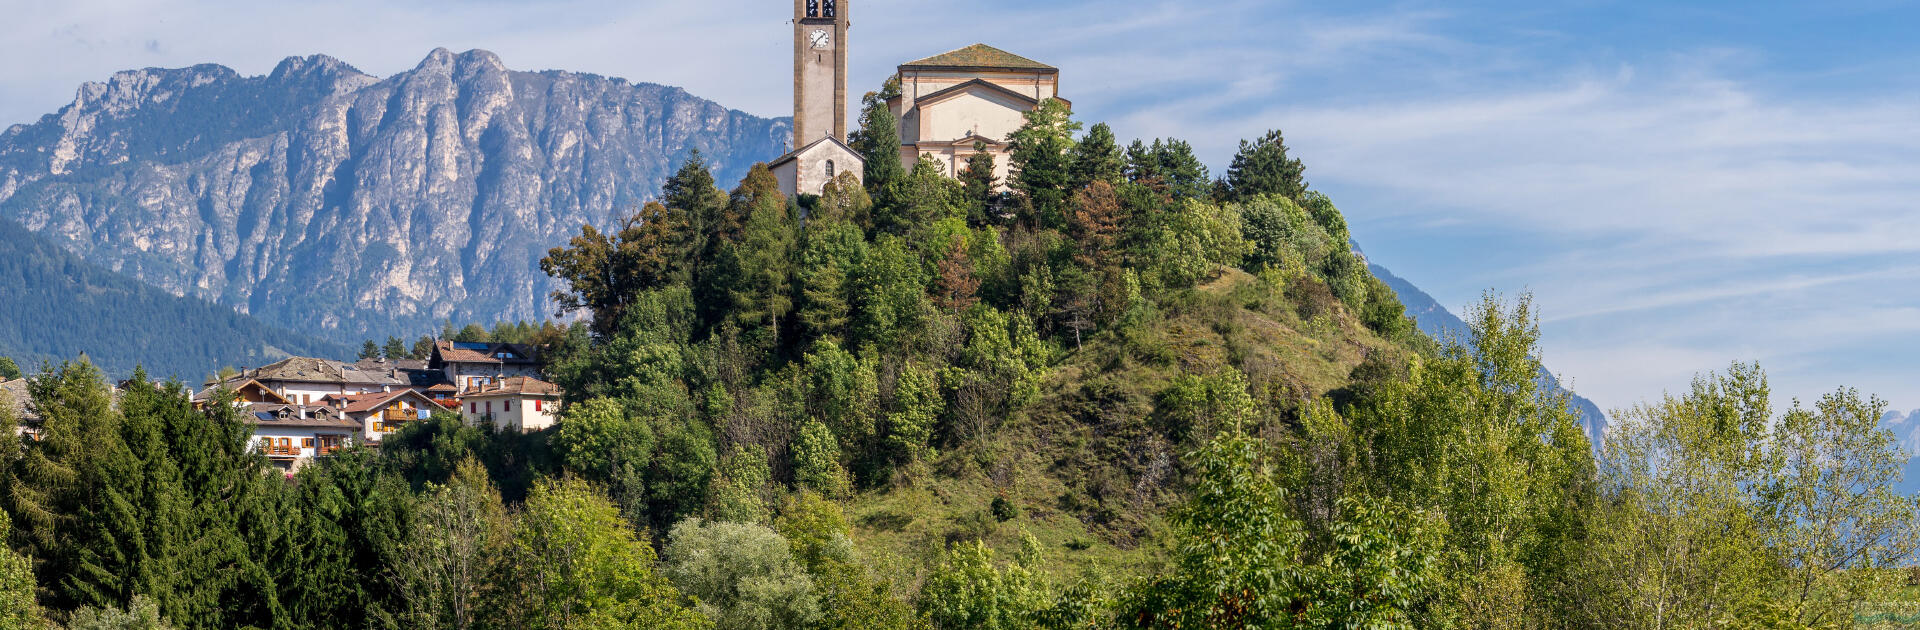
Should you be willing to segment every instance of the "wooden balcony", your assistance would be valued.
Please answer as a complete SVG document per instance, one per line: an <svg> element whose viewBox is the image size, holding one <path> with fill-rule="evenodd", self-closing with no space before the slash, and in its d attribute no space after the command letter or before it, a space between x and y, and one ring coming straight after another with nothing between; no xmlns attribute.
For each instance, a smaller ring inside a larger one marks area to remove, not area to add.
<svg viewBox="0 0 1920 630"><path fill-rule="evenodd" d="M399 422L415 421L419 420L419 414L417 410L411 410L396 408L389 408L380 414L381 420L388 423Z"/></svg>

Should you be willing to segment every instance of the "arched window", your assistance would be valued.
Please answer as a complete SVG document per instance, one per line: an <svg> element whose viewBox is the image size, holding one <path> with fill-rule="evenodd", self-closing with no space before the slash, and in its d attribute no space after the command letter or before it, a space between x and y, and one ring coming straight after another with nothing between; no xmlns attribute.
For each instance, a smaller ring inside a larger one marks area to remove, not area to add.
<svg viewBox="0 0 1920 630"><path fill-rule="evenodd" d="M825 174L828 179L832 179L836 175L834 162L832 160L828 160L825 165Z"/></svg>
<svg viewBox="0 0 1920 630"><path fill-rule="evenodd" d="M824 13L823 17L831 18L836 17L836 10L837 0L824 0Z"/></svg>
<svg viewBox="0 0 1920 630"><path fill-rule="evenodd" d="M806 7L806 17L813 18L820 17L820 0L807 0Z"/></svg>

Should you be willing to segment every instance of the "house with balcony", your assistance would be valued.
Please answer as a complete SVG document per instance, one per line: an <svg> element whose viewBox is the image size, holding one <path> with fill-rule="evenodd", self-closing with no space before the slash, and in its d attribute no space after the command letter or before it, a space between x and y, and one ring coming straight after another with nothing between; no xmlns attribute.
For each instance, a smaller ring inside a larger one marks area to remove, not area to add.
<svg viewBox="0 0 1920 630"><path fill-rule="evenodd" d="M327 403L339 406L344 417L358 427L361 438L368 444L378 445L384 436L398 430L407 424L429 418L434 410L448 410L418 390L409 388L388 392L383 392L328 396Z"/></svg>
<svg viewBox="0 0 1920 630"><path fill-rule="evenodd" d="M223 381L209 382L206 390L213 390L223 386L241 393L241 400L248 402L274 402L283 404L310 405L320 403L329 396L390 392L412 387L412 379L398 368L364 367L359 364L309 357L289 357L263 367L243 370L238 374ZM198 398L211 393L204 390Z"/></svg>
<svg viewBox="0 0 1920 630"><path fill-rule="evenodd" d="M248 403L243 406L242 420L254 428L252 443L277 468L289 474L296 472L317 457L329 455L356 442L359 425L341 415L338 409L323 405L314 406L279 403Z"/></svg>
<svg viewBox="0 0 1920 630"><path fill-rule="evenodd" d="M563 391L556 385L529 377L509 377L495 384L488 384L467 392L461 399L461 412L463 420L470 426L492 426L495 430L524 433L538 431L553 426Z"/></svg>

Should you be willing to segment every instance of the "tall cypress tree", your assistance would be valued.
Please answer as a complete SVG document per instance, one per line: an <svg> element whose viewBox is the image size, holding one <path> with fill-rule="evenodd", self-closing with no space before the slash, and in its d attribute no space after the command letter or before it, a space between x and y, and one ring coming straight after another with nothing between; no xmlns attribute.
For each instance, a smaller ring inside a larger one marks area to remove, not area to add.
<svg viewBox="0 0 1920 630"><path fill-rule="evenodd" d="M888 187L906 175L906 170L900 160L901 148L898 126L887 101L901 95L901 88L897 77L890 77L877 92L870 92L863 96L860 128L849 135L849 146L861 154L864 160L865 185L877 204L886 205L894 201L887 194Z"/></svg>

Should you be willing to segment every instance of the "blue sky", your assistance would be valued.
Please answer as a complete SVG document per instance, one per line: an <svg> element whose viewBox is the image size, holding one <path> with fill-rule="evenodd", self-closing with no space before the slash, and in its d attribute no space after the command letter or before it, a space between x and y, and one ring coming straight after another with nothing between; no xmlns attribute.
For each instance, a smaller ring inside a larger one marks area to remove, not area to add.
<svg viewBox="0 0 1920 630"><path fill-rule="evenodd" d="M903 61L982 41L1062 67L1063 87L1084 120L1111 122L1122 137L1177 136L1191 141L1219 172L1239 140L1279 127L1308 166L1308 179L1338 202L1370 256L1457 309L1489 290L1533 293L1543 316L1546 360L1579 391L1610 410L1684 388L1692 375L1738 360L1761 360L1781 398L1812 399L1843 384L1881 395L1900 408L1920 406L1913 365L1920 353L1920 55L1920 5L1891 1L1698 3L1538 2L1384 3L844 0L852 3L855 87L869 89ZM0 125L30 121L70 100L77 84L126 68L214 62L259 75L284 56L327 53L380 76L410 68L435 46L492 49L514 69L568 69L674 85L755 114L783 115L790 109L787 4L778 0L673 3L626 0L233 2L177 0L0 0Z"/></svg>

